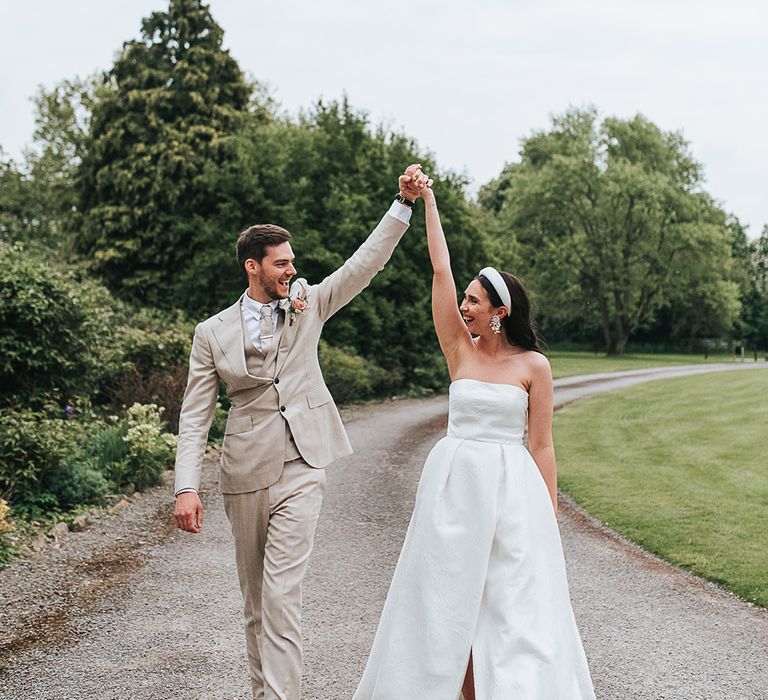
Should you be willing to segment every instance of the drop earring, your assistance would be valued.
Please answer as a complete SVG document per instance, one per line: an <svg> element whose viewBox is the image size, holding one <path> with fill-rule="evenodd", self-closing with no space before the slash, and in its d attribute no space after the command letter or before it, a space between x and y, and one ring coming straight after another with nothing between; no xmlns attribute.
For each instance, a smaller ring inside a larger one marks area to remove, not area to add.
<svg viewBox="0 0 768 700"><path fill-rule="evenodd" d="M491 317L490 322L490 326L494 334L500 334L501 330L501 321L499 316L500 315L496 314Z"/></svg>

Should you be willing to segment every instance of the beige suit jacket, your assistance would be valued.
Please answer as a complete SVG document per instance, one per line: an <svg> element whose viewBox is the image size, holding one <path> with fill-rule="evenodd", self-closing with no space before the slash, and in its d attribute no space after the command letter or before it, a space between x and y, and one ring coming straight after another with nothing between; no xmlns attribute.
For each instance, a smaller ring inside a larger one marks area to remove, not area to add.
<svg viewBox="0 0 768 700"><path fill-rule="evenodd" d="M263 371L269 376L254 376L247 371L240 306L242 297L231 306L198 324L195 329L190 358L188 380L180 415L176 464L175 492L185 488L199 488L202 461L217 402L219 381L224 382L231 405L226 426L221 459L220 487L223 493L243 493L268 487L279 479L284 462L286 422L304 460L313 467L321 468L352 451L342 421L321 373L317 352L319 340L324 323L365 288L386 263L408 226L388 213L356 252L338 269L319 284L307 287L309 308L290 319L287 300L280 302L286 316L279 339L277 362L272 371Z"/></svg>

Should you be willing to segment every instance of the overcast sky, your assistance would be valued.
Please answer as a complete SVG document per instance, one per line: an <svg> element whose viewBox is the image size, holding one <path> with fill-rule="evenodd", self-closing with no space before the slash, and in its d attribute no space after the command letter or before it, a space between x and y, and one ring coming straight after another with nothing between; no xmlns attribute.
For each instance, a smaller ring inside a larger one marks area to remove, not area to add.
<svg viewBox="0 0 768 700"><path fill-rule="evenodd" d="M293 113L322 97L330 100L346 93L354 107L368 111L372 120L405 132L434 154L441 167L468 174L473 190L499 173L505 162L517 159L520 137L549 126L551 116L574 106L595 105L603 115L629 117L640 111L665 130L680 130L691 143L694 156L704 164L708 191L757 235L768 220L768 79L768 3L760 0L449 0L394 3L379 1L211 0L212 15L225 30L225 44L245 72L269 84L282 108ZM141 17L167 6L167 0L1 0L0 5L0 145L16 159L30 141L33 125L30 99L39 84L50 87L58 81L109 67L122 42L139 35Z"/></svg>

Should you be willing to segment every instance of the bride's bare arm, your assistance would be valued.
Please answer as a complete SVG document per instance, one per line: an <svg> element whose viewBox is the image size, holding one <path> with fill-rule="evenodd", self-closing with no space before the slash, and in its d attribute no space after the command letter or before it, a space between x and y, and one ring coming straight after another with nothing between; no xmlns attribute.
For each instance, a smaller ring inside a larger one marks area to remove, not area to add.
<svg viewBox="0 0 768 700"><path fill-rule="evenodd" d="M450 263L450 256L441 223L434 193L428 186L420 192L425 204L428 247L433 270L432 305L433 318L440 346L450 366L463 347L470 347L472 342L471 337L461 316L457 303L456 289Z"/></svg>
<svg viewBox="0 0 768 700"><path fill-rule="evenodd" d="M557 515L557 471L552 432L553 398L553 382L550 365L546 357L538 353L529 353L531 360L529 395L528 434L528 446L548 489L555 513Z"/></svg>

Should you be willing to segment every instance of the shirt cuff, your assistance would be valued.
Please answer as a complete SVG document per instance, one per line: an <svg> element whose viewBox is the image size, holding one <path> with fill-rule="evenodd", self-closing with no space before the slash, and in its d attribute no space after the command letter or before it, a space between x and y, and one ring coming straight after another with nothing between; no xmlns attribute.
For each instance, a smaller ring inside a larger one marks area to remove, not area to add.
<svg viewBox="0 0 768 700"><path fill-rule="evenodd" d="M400 221L405 224L409 224L412 213L412 208L396 200L395 200L388 211L389 214Z"/></svg>
<svg viewBox="0 0 768 700"><path fill-rule="evenodd" d="M188 492L198 493L197 489L190 487L186 487L188 488L183 488L176 492L175 491L175 496L177 496L183 493Z"/></svg>

